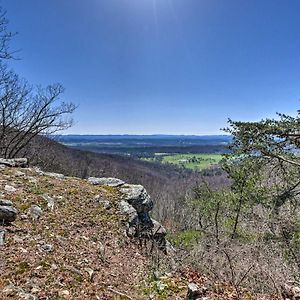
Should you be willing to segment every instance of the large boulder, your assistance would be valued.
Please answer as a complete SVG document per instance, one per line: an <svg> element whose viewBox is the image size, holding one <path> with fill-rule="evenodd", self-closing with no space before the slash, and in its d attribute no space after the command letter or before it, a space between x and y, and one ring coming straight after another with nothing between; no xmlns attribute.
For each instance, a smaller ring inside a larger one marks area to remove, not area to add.
<svg viewBox="0 0 300 300"><path fill-rule="evenodd" d="M107 186L116 187L120 186L124 184L124 181L121 180L117 178L107 178L103 177L101 178L93 177L89 177L88 180L88 182L94 185L102 185Z"/></svg>
<svg viewBox="0 0 300 300"><path fill-rule="evenodd" d="M4 165L10 167L26 167L28 164L28 160L26 158L22 158L8 159L0 158L0 165Z"/></svg>
<svg viewBox="0 0 300 300"><path fill-rule="evenodd" d="M153 202L146 190L142 185L126 184L120 188L120 192L124 194L124 198L130 205L134 207L138 214L145 213L147 213L153 209Z"/></svg>
<svg viewBox="0 0 300 300"><path fill-rule="evenodd" d="M0 205L0 223L6 223L4 224L10 223L14 221L15 221L16 217L18 212L17 209L10 205Z"/></svg>
<svg viewBox="0 0 300 300"><path fill-rule="evenodd" d="M164 227L158 222L150 217L149 213L153 207L153 202L150 196L142 185L125 184L120 187L119 191L123 194L123 198L119 204L120 209L123 214L127 215L128 221L127 235L132 237L136 237L150 239L155 242L159 249L163 251L167 255L167 242L165 237L167 233Z"/></svg>

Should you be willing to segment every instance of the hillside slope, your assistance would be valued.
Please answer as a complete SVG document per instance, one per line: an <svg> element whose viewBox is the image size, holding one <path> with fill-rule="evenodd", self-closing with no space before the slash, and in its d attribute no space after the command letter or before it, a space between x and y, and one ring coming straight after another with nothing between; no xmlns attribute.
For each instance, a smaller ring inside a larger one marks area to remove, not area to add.
<svg viewBox="0 0 300 300"><path fill-rule="evenodd" d="M90 176L103 177L116 177L128 182L143 185L155 201L155 206L153 212L154 217L164 223L173 223L173 225L180 220L182 203L182 199L193 187L204 179L215 188L228 184L228 179L224 173L211 171L203 174L182 169L172 165L147 162L123 156L108 154L102 154L72 149L44 137L38 137L27 150L25 155L30 158L31 163L39 166L44 170L62 173L66 175L86 178Z"/></svg>
<svg viewBox="0 0 300 300"><path fill-rule="evenodd" d="M18 209L16 221L0 225L0 299L108 299L185 299L188 292L188 282L195 282L199 288L194 296L190 294L192 299L236 299L234 288L229 284L211 282L208 278L193 271L189 267L176 265L176 256L172 251L167 255L147 241L131 237L125 234L129 214L124 212L129 207L122 208L121 203L130 199L138 200L135 194L130 192L124 199L124 189L135 187L143 196L143 203L132 203L131 209L140 205L149 205L149 199L143 187L127 185L115 179L94 179L85 180L54 173L46 173L36 168L11 168L2 166L0 172L0 187L2 192L0 198L0 206L12 205ZM277 299L273 297L265 297L256 296L245 290L242 299ZM165 271L173 269L171 273Z"/></svg>
<svg viewBox="0 0 300 300"><path fill-rule="evenodd" d="M97 295L101 295L101 299L111 299L115 294L109 290L115 289L126 292L137 297L139 293L138 288L140 281L145 275L147 263L134 244L128 242L124 235L124 226L122 220L117 212L116 202L118 198L118 192L112 188L95 186L76 178L61 179L54 177L38 175L34 169L19 170L13 169L6 169L1 171L1 188L4 192L3 197L13 202L19 212L19 216L12 226L2 228L6 231L5 243L0 253L1 270L0 285L0 290L7 287L0 299L18 299L12 297L17 291L13 288L9 288L9 283L24 290L24 293L32 293L40 299L62 299L68 295L73 299L96 299ZM42 214L38 221L34 222L30 217L25 215L33 204L42 208ZM93 198L98 195L110 201L112 207L108 210ZM44 198L46 194L54 200L54 210L47 209L47 202ZM9 191L9 187L14 187Z"/></svg>

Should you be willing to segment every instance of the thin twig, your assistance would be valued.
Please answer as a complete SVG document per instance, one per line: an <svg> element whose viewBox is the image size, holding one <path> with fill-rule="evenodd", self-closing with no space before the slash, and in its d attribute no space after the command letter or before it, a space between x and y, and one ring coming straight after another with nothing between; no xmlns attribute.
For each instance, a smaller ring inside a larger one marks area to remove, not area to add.
<svg viewBox="0 0 300 300"><path fill-rule="evenodd" d="M114 293L122 297L124 297L128 299L133 300L133 298L131 298L131 297L127 295L112 288L108 287L107 290L112 292L113 293Z"/></svg>

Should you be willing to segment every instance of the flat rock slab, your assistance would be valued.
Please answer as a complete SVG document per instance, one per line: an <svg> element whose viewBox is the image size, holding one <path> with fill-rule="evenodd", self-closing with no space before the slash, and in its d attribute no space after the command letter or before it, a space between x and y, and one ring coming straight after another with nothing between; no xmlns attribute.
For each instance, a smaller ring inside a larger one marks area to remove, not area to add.
<svg viewBox="0 0 300 300"><path fill-rule="evenodd" d="M65 177L63 174L50 172L44 172L43 175L55 178L56 179L64 179Z"/></svg>
<svg viewBox="0 0 300 300"><path fill-rule="evenodd" d="M28 160L26 158L22 158L8 159L0 158L0 164L10 167L26 167L28 164Z"/></svg>
<svg viewBox="0 0 300 300"><path fill-rule="evenodd" d="M117 178L107 178L103 177L101 178L93 177L89 177L88 180L88 182L94 185L103 185L107 186L116 187L122 186L125 182Z"/></svg>

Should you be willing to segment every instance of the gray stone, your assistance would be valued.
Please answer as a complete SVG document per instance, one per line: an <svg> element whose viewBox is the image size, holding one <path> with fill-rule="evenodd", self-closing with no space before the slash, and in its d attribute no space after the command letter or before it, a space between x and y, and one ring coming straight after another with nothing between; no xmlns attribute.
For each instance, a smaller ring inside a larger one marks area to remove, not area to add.
<svg viewBox="0 0 300 300"><path fill-rule="evenodd" d="M15 221L16 217L18 212L17 209L12 206L7 206L1 205L0 208L0 223L10 223L14 221Z"/></svg>
<svg viewBox="0 0 300 300"><path fill-rule="evenodd" d="M189 283L188 286L188 290L187 299L192 300L196 300L200 295L200 291L198 286L194 283Z"/></svg>
<svg viewBox="0 0 300 300"><path fill-rule="evenodd" d="M152 231L153 235L156 235L165 236L167 233L166 229L157 221L153 219L151 219L152 223L153 223L153 227Z"/></svg>
<svg viewBox="0 0 300 300"><path fill-rule="evenodd" d="M107 186L116 187L120 186L124 184L124 181L121 180L116 178L104 178L106 177L99 178L93 177L89 177L88 180L88 182L94 185L102 185Z"/></svg>
<svg viewBox="0 0 300 300"><path fill-rule="evenodd" d="M8 296L14 296L18 293L22 292L24 291L20 288L19 288L12 284L8 284L10 285L5 286L3 290L2 289L3 294L7 295Z"/></svg>
<svg viewBox="0 0 300 300"><path fill-rule="evenodd" d="M16 188L14 188L14 187L9 185L5 185L4 190L7 192L13 193L16 192Z"/></svg>
<svg viewBox="0 0 300 300"><path fill-rule="evenodd" d="M101 198L101 196L100 195L96 195L94 199L101 205L106 209L108 210L109 209L112 207L111 202L106 199Z"/></svg>
<svg viewBox="0 0 300 300"><path fill-rule="evenodd" d="M21 292L17 295L22 299L27 300L37 300L37 297L31 294L25 292Z"/></svg>
<svg viewBox="0 0 300 300"><path fill-rule="evenodd" d="M153 219L151 219L153 225L152 232L152 237L159 249L163 251L166 254L174 254L174 252L171 252L168 248L166 237L167 232L165 228L157 221Z"/></svg>
<svg viewBox="0 0 300 300"><path fill-rule="evenodd" d="M103 199L101 200L99 200L99 204L101 204L104 208L108 210L109 209L112 207L111 203L107 200Z"/></svg>
<svg viewBox="0 0 300 300"><path fill-rule="evenodd" d="M38 221L40 218L42 214L42 210L39 206L35 205L32 205L29 209L29 214L33 221Z"/></svg>
<svg viewBox="0 0 300 300"><path fill-rule="evenodd" d="M44 194L43 197L43 199L47 201L47 205L48 209L52 210L54 209L54 205L55 203L53 198L46 194Z"/></svg>
<svg viewBox="0 0 300 300"><path fill-rule="evenodd" d="M21 177L27 175L25 173L20 171L16 171L14 175L17 177Z"/></svg>
<svg viewBox="0 0 300 300"><path fill-rule="evenodd" d="M0 206L13 206L13 205L12 201L4 199L0 199Z"/></svg>
<svg viewBox="0 0 300 300"><path fill-rule="evenodd" d="M10 167L26 167L28 164L28 160L26 158L22 158L8 159L0 158L0 164L3 165Z"/></svg>
<svg viewBox="0 0 300 300"><path fill-rule="evenodd" d="M146 190L142 185L141 185L128 184L124 185L120 188L120 192L124 194L124 198L128 203L134 207L138 214L139 213L148 213L153 207L153 202L148 194Z"/></svg>
<svg viewBox="0 0 300 300"><path fill-rule="evenodd" d="M43 172L43 175L46 176L52 177L56 179L61 179L61 180L65 178L65 176L63 174L51 172Z"/></svg>
<svg viewBox="0 0 300 300"><path fill-rule="evenodd" d="M34 184L38 183L38 179L32 176L27 176L26 178L29 182Z"/></svg>
<svg viewBox="0 0 300 300"><path fill-rule="evenodd" d="M122 199L119 203L119 208L122 214L126 215L130 217L137 216L137 213L135 209L127 202L123 200Z"/></svg>
<svg viewBox="0 0 300 300"><path fill-rule="evenodd" d="M0 246L3 246L5 242L5 238L6 232L5 230L0 230Z"/></svg>
<svg viewBox="0 0 300 300"><path fill-rule="evenodd" d="M173 247L171 243L167 240L166 239L165 248L166 254L170 256L174 256L176 252L175 248Z"/></svg>
<svg viewBox="0 0 300 300"><path fill-rule="evenodd" d="M52 252L54 248L53 247L52 245L48 244L44 244L40 246L40 249L45 252Z"/></svg>

